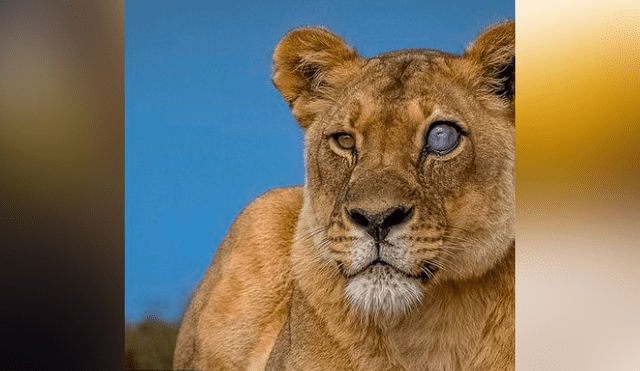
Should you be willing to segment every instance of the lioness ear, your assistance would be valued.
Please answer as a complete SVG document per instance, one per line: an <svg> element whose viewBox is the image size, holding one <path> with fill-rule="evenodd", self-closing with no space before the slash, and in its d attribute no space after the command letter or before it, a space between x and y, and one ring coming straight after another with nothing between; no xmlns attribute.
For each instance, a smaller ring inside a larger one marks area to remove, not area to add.
<svg viewBox="0 0 640 371"><path fill-rule="evenodd" d="M307 126L310 122L309 111L303 108L320 95L323 89L331 85L331 74L340 67L345 67L351 62L361 60L355 50L345 44L340 37L321 27L296 29L286 34L276 47L273 56L273 82L291 108L295 117L302 126Z"/></svg>
<svg viewBox="0 0 640 371"><path fill-rule="evenodd" d="M482 84L492 93L513 103L515 96L515 24L512 20L491 27L480 34L464 53L464 57L471 59L473 63L480 67Z"/></svg>

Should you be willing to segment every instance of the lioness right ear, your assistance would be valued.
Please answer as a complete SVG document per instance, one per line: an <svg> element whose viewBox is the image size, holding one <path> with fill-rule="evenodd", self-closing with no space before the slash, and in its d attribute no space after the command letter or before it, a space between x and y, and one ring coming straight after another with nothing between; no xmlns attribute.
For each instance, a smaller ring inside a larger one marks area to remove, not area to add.
<svg viewBox="0 0 640 371"><path fill-rule="evenodd" d="M471 59L474 64L480 68L480 82L489 92L501 98L513 103L515 96L515 22L509 21L495 25L481 33L477 38L465 52L464 57Z"/></svg>
<svg viewBox="0 0 640 371"><path fill-rule="evenodd" d="M331 87L331 82L336 80L340 75L339 71L345 72L344 67L348 67L350 62L361 60L354 49L346 45L340 37L321 27L296 29L286 34L276 47L273 56L273 75L272 80L275 86L280 92L291 108L294 115L302 127L306 127L312 121L313 109L305 109L311 101L322 95L323 89Z"/></svg>

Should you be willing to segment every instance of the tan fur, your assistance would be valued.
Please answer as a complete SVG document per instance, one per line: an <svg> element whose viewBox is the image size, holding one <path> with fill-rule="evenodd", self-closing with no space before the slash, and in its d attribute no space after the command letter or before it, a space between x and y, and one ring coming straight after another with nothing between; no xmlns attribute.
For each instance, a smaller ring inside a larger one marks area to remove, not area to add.
<svg viewBox="0 0 640 371"><path fill-rule="evenodd" d="M365 60L335 35L322 28L300 28L287 34L274 50L274 82L305 132L306 181L302 188L276 189L258 198L238 216L195 293L183 320L175 354L174 368L212 370L444 370L506 371L515 369L515 26L511 21L488 28L459 56L426 49L396 51ZM456 124L462 131L458 144L448 153L424 149L429 127L443 121ZM355 138L355 148L343 148L335 136L345 132Z"/></svg>

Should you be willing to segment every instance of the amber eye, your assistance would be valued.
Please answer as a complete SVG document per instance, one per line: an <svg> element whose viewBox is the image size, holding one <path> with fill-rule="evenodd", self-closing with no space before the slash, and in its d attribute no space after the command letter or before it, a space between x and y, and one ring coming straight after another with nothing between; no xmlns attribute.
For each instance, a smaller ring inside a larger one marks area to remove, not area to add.
<svg viewBox="0 0 640 371"><path fill-rule="evenodd" d="M345 133L337 133L332 136L337 145L341 147L341 148L349 150L353 149L355 146L355 139L352 135Z"/></svg>

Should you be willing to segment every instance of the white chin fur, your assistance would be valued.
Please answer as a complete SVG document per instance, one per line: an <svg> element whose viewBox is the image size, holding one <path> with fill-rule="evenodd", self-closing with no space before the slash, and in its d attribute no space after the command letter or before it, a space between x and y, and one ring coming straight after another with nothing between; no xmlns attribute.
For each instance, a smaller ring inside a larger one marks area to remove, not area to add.
<svg viewBox="0 0 640 371"><path fill-rule="evenodd" d="M420 284L416 279L410 278L394 269L388 266L378 264L349 279L346 289L346 294L352 305L359 307L364 313L375 314L373 313L396 314L403 313L420 300L422 294Z"/></svg>

